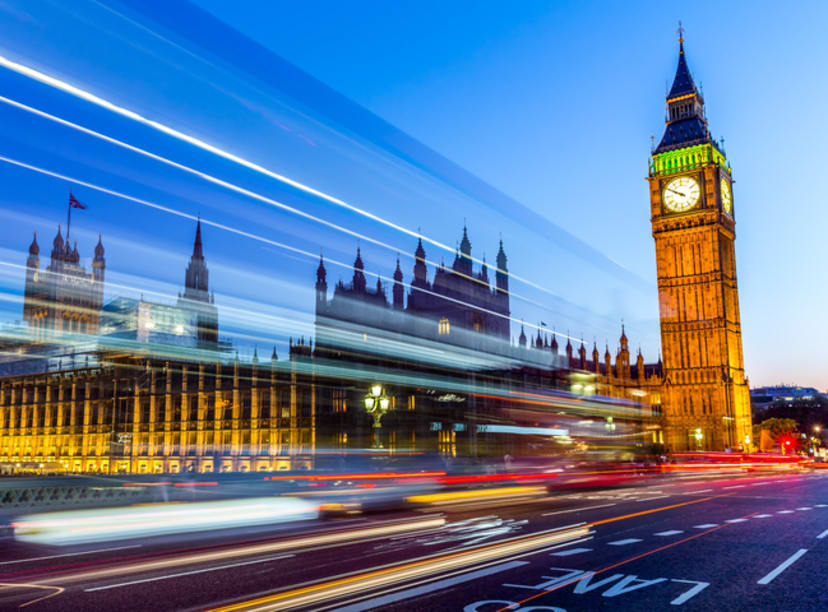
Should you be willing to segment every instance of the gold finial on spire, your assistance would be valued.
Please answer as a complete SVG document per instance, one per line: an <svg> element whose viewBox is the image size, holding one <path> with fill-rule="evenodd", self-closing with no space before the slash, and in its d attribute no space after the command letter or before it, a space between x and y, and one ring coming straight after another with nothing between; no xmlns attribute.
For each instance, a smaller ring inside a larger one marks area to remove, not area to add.
<svg viewBox="0 0 828 612"><path fill-rule="evenodd" d="M684 41L683 35L685 31L682 25L682 23L680 19L678 22L678 27L677 32L679 37L678 39L681 45Z"/></svg>

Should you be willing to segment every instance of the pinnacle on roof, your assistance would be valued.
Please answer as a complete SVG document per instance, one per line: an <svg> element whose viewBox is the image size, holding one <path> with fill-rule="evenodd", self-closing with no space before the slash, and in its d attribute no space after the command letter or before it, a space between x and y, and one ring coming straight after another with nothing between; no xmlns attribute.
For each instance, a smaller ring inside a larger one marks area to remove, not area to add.
<svg viewBox="0 0 828 612"><path fill-rule="evenodd" d="M416 258L420 259L424 259L426 254L424 249L423 247L422 238L418 238L418 245L416 250L415 253Z"/></svg>
<svg viewBox="0 0 828 612"><path fill-rule="evenodd" d="M33 240L29 248L29 254L32 255L38 255L39 253L39 246L37 242L37 239L36 232L34 232Z"/></svg>
<svg viewBox="0 0 828 612"><path fill-rule="evenodd" d="M94 251L96 259L103 259L105 252L104 246L102 244L102 235L103 234L99 233L99 240L96 246Z"/></svg>
<svg viewBox="0 0 828 612"><path fill-rule="evenodd" d="M396 261L396 268L393 277L396 282L401 282L403 279L403 274L400 267L400 261L399 256L398 254Z"/></svg>
<svg viewBox="0 0 828 612"><path fill-rule="evenodd" d="M53 245L54 249L58 251L62 250L63 246L63 240L61 232L61 227L59 223L57 233L53 241Z"/></svg>
<svg viewBox="0 0 828 612"><path fill-rule="evenodd" d="M503 242L500 238L499 245L499 249L497 255L496 261L498 269L505 271L507 268L507 258L503 246Z"/></svg>
<svg viewBox="0 0 828 612"><path fill-rule="evenodd" d="M361 254L360 247L358 247L357 250L357 255L354 264L354 268L356 269L363 270L364 266L363 262L361 258Z"/></svg>
<svg viewBox="0 0 828 612"><path fill-rule="evenodd" d="M471 252L471 244L467 234L467 228L464 223L463 236L459 246L460 251L463 255L470 256Z"/></svg>
<svg viewBox="0 0 828 612"><path fill-rule="evenodd" d="M199 258L203 258L203 252L201 230L200 219L200 215L198 218L195 238L194 242L193 257Z"/></svg>

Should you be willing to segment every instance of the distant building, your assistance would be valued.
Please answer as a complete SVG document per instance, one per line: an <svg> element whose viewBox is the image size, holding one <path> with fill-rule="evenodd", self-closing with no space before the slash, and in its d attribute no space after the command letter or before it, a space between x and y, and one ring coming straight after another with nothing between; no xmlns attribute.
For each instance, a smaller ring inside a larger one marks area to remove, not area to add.
<svg viewBox="0 0 828 612"><path fill-rule="evenodd" d="M54 241L49 264L44 270L40 268L40 249L35 235L29 249L29 255L27 259L23 314L24 318L36 337L42 337L51 332L98 334L104 287L104 274L106 265L101 237L95 247L91 273L81 266L77 243L72 248L68 234L64 242L59 225Z"/></svg>

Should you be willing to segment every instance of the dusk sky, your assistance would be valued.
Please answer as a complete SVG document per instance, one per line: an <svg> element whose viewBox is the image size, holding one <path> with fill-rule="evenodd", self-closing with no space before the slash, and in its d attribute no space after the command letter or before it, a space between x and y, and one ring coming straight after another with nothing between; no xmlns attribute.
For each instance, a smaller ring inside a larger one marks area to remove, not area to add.
<svg viewBox="0 0 828 612"><path fill-rule="evenodd" d="M416 239L390 223L449 247L426 244L429 260L450 262L465 219L475 256L493 262L502 235L513 277L513 336L523 320L615 349L622 319L633 346L654 362L659 349L654 255L646 179L651 134L658 141L663 130L665 84L672 80L677 60L676 21L683 20L689 69L703 88L711 132L724 143L733 168L737 258L746 371L753 386L784 382L828 388L821 357L828 338L823 312L828 292L821 251L828 222L825 197L817 190L826 162L824 31L828 9L823 3L696 3L678 8L672 3L546 2L277 3L204 0L196 3L219 19L208 26L196 5L174 4L162 14L129 2L0 2L0 56L45 73L333 196L361 210L345 209L0 66L0 95L233 183L348 230L344 232L228 189L6 103L0 104L1 157L0 285L5 293L22 292L23 266L32 231L37 231L42 261L47 258L58 222L64 224L69 186L90 208L74 215L71 231L87 264L99 231L107 249L107 296L144 292L169 301L180 291L198 213L205 219L205 255L225 326L240 346L282 344L286 336L307 334L319 250L329 259L329 285L346 278L359 244L369 272L390 277L398 250L408 278ZM5 300L2 321L20 319L20 304ZM312 78L342 95L333 105ZM255 52L239 42L245 36L273 53Z"/></svg>

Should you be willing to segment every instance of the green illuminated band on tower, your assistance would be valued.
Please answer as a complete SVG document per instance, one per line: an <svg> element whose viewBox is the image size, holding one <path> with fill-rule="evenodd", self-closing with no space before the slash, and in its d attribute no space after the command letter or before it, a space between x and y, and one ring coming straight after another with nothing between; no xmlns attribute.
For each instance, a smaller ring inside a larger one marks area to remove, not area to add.
<svg viewBox="0 0 828 612"><path fill-rule="evenodd" d="M653 155L650 170L651 174L669 174L707 165L714 164L724 167L729 171L730 169L725 156L711 143L697 145L673 150Z"/></svg>

